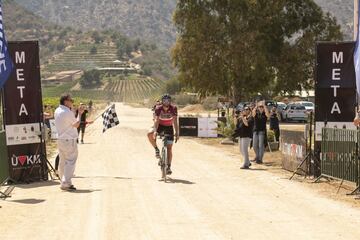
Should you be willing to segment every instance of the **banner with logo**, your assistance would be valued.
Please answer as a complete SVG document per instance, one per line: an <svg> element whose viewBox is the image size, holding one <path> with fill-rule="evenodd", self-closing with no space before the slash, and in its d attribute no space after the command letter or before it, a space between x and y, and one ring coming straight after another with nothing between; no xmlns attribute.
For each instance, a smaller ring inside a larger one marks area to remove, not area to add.
<svg viewBox="0 0 360 240"><path fill-rule="evenodd" d="M355 127L352 123L355 115L356 97L356 87L353 52L354 54L355 42L332 43L326 42L317 44L316 73L315 96L315 121L316 125L315 129L316 133L316 141L321 141L322 138L321 133L323 127L338 128L355 129Z"/></svg>
<svg viewBox="0 0 360 240"><path fill-rule="evenodd" d="M44 173L47 167L46 162L42 162L42 153L46 157L45 143L42 137L42 130L43 114L41 85L39 55L39 46L37 41L27 41L25 42L9 42L9 51L14 64L14 70L4 87L4 115L6 135L6 142L8 150L10 178L20 182L25 181L46 180L48 175Z"/></svg>
<svg viewBox="0 0 360 240"><path fill-rule="evenodd" d="M197 137L198 133L198 118L190 117L179 117L179 135L182 136L186 136Z"/></svg>
<svg viewBox="0 0 360 240"><path fill-rule="evenodd" d="M219 136L218 133L218 122L224 120L223 118L207 117L179 117L180 136L188 136L192 137L209 138L216 138ZM226 123L226 119L225 117L225 121Z"/></svg>

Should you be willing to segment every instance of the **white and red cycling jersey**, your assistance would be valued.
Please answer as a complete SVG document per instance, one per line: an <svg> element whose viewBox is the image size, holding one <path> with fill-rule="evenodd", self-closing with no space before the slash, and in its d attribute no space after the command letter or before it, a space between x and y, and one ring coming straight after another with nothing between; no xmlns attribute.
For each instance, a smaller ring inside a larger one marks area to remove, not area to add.
<svg viewBox="0 0 360 240"><path fill-rule="evenodd" d="M155 110L155 116L159 117L159 125L166 126L172 126L173 124L174 119L178 116L177 107L172 105L169 105L168 109L166 111L163 105L160 106L158 106Z"/></svg>

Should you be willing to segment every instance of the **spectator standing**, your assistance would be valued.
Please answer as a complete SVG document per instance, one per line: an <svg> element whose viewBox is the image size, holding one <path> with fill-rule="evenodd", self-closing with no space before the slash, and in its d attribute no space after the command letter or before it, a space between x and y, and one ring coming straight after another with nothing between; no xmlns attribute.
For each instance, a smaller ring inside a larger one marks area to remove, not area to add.
<svg viewBox="0 0 360 240"><path fill-rule="evenodd" d="M81 142L83 145L84 141L84 138L86 126L88 124L94 123L91 121L87 121L87 117L88 111L86 108L85 104L81 103L77 111L76 109L75 117L78 117L81 109L82 114L80 114L80 124L78 128L77 129L79 135L81 131Z"/></svg>
<svg viewBox="0 0 360 240"><path fill-rule="evenodd" d="M259 164L263 164L263 158L265 150L265 141L267 141L266 136L266 126L267 120L270 116L269 110L265 107L264 101L260 101L262 102L258 102L257 106L253 109L252 114L252 115L254 119L253 138L253 146L256 156L255 160L254 161Z"/></svg>
<svg viewBox="0 0 360 240"><path fill-rule="evenodd" d="M279 142L280 134L280 127L279 125L280 121L280 117L276 107L273 107L270 114L270 130L274 131L276 142Z"/></svg>
<svg viewBox="0 0 360 240"><path fill-rule="evenodd" d="M79 115L76 119L71 109L73 105L73 100L69 94L65 94L60 97L60 103L59 107L55 111L55 126L57 130L58 134L58 147L60 160L59 169L59 174L61 181L61 190L72 191L77 190L72 183L72 178L74 174L78 153L77 140L78 136L77 129L80 125L80 117L84 110L79 109Z"/></svg>
<svg viewBox="0 0 360 240"><path fill-rule="evenodd" d="M253 118L251 114L251 110L249 107L245 107L241 114L242 115L237 118L237 128L239 133L240 139L239 143L240 149L240 151L243 157L243 165L239 168L244 169L248 169L251 165L250 161L249 160L249 156L248 151L251 140L253 136L253 125L254 123Z"/></svg>
<svg viewBox="0 0 360 240"><path fill-rule="evenodd" d="M53 119L53 114L51 112L50 106L46 105L44 105L43 115L45 124L50 130L50 121L49 121L52 117Z"/></svg>
<svg viewBox="0 0 360 240"><path fill-rule="evenodd" d="M51 112L50 106L46 105L44 105L43 116L45 126L43 127L45 127L46 135L46 140L50 138L51 136L51 132L50 119L54 118L53 117L53 114Z"/></svg>

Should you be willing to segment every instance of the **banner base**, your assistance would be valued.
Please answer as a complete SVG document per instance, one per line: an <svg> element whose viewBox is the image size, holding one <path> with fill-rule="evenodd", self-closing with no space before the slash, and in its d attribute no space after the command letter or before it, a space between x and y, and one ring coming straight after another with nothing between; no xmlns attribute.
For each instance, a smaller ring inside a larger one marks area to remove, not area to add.
<svg viewBox="0 0 360 240"><path fill-rule="evenodd" d="M11 196L12 191L14 190L15 186L9 186L9 182L11 181L12 182L16 182L12 179L8 178L7 179L3 181L0 185L0 187L4 187L7 186L7 189L4 191L0 191L0 199L4 199L5 200L6 198L10 198Z"/></svg>

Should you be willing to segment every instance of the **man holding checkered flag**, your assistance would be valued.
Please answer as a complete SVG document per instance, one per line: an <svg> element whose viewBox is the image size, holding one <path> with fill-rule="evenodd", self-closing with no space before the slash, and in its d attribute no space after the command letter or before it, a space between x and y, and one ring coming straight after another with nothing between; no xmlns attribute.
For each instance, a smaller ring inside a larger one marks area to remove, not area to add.
<svg viewBox="0 0 360 240"><path fill-rule="evenodd" d="M114 127L120 123L117 116L115 108L115 104L113 104L102 114L103 120L103 133L108 129Z"/></svg>

